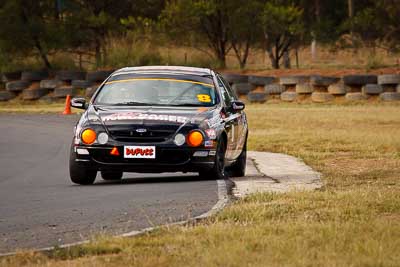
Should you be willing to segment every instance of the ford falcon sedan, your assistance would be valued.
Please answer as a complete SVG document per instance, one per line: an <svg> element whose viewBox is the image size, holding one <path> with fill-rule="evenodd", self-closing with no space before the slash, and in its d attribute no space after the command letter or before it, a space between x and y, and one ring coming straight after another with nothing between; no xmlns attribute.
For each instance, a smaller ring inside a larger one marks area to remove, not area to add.
<svg viewBox="0 0 400 267"><path fill-rule="evenodd" d="M225 179L228 175L237 177L244 176L246 165L246 148L248 129L244 103L240 101L227 82L217 73L211 69L203 68L160 66L151 67L132 67L119 69L110 75L98 88L89 102L82 98L72 98L71 107L85 110L75 128L70 154L69 169L71 181L83 185L94 184L98 170L104 180L121 180L124 172L146 172L151 173L174 172L197 172L202 178L217 179Z"/></svg>

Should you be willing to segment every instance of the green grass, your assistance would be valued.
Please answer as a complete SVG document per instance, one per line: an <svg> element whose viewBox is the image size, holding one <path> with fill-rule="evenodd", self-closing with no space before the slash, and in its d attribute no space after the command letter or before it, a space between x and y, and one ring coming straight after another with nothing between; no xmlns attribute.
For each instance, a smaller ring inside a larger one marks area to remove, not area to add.
<svg viewBox="0 0 400 267"><path fill-rule="evenodd" d="M65 105L66 104L62 101L55 103L50 104L46 103L34 102L27 102L16 100L17 101L4 102L0 102L0 114L3 113L62 113L64 109ZM81 110L73 109L71 110L74 112L82 112Z"/></svg>
<svg viewBox="0 0 400 267"><path fill-rule="evenodd" d="M312 192L294 192L282 194L257 194L236 202L216 216L197 225L166 227L149 234L134 238L119 238L101 237L86 245L65 250L58 250L48 255L24 251L13 257L0 259L0 266L184 266L400 266L400 104L369 104L345 106L341 105L281 104L249 105L247 111L251 132L249 138L249 149L287 153L301 158L314 168L323 173L324 189Z"/></svg>

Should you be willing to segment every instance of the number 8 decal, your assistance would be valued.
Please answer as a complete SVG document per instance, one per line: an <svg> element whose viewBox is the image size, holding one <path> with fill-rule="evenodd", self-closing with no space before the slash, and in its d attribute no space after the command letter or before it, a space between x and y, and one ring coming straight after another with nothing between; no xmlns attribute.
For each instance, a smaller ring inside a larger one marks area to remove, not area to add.
<svg viewBox="0 0 400 267"><path fill-rule="evenodd" d="M199 102L211 102L211 97L209 95L205 94L198 94L197 97Z"/></svg>

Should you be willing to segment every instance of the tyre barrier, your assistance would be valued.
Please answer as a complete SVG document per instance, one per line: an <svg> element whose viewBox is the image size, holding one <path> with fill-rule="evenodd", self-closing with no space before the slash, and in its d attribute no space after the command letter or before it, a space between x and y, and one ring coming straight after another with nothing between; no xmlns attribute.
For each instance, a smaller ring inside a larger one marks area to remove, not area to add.
<svg viewBox="0 0 400 267"><path fill-rule="evenodd" d="M314 75L310 77L310 84L314 86L323 86L327 87L338 82L339 82L340 78L334 77L322 76L318 75Z"/></svg>
<svg viewBox="0 0 400 267"><path fill-rule="evenodd" d="M232 88L236 93L238 95L246 95L250 92L256 88L257 87L253 85L248 83L236 83L234 84L233 84Z"/></svg>
<svg viewBox="0 0 400 267"><path fill-rule="evenodd" d="M230 84L241 83L247 83L248 81L248 76L246 75L235 74L231 74L227 73L228 74L221 74L224 79Z"/></svg>
<svg viewBox="0 0 400 267"><path fill-rule="evenodd" d="M55 88L54 93L54 97L57 98L64 98L68 95L73 96L75 96L78 92L79 91L71 86L63 86Z"/></svg>
<svg viewBox="0 0 400 267"><path fill-rule="evenodd" d="M381 94L380 95L380 99L383 101L400 101L400 93L398 92L385 92Z"/></svg>
<svg viewBox="0 0 400 267"><path fill-rule="evenodd" d="M6 84L6 89L11 92L20 92L28 88L31 84L31 82L20 80L16 81L14 81L8 82Z"/></svg>
<svg viewBox="0 0 400 267"><path fill-rule="evenodd" d="M286 87L280 84L268 84L270 85L265 85L264 89L266 94L280 94L286 91Z"/></svg>
<svg viewBox="0 0 400 267"><path fill-rule="evenodd" d="M296 93L301 94L309 94L313 93L314 89L314 88L311 84L305 83L298 83L300 84L296 84L296 90L295 88Z"/></svg>
<svg viewBox="0 0 400 267"><path fill-rule="evenodd" d="M383 89L381 85L379 84L367 84L362 87L362 92L363 94L374 95L378 95L383 92Z"/></svg>
<svg viewBox="0 0 400 267"><path fill-rule="evenodd" d="M72 80L71 85L73 88L80 89L84 89L92 86L94 83L90 81L84 80Z"/></svg>
<svg viewBox="0 0 400 267"><path fill-rule="evenodd" d="M275 77L263 76L248 76L248 83L252 84L256 86L263 86L274 83L275 81Z"/></svg>
<svg viewBox="0 0 400 267"><path fill-rule="evenodd" d="M250 92L247 96L248 101L254 103L263 103L267 101L267 94L263 92Z"/></svg>
<svg viewBox="0 0 400 267"><path fill-rule="evenodd" d="M335 96L344 96L349 101L360 101L368 99L371 96L382 96L373 98L374 100L389 101L400 101L397 93L400 93L400 74L366 75L346 75L341 78L328 76L316 75L307 76L301 75L284 76L279 78L271 76L246 75L229 73L221 75L232 85L233 90L239 95L245 96L251 94L247 99L250 102L264 102L269 99L268 94L273 98L279 98L283 101L291 102L309 99L314 102L326 102L334 100ZM95 71L87 73L80 71L57 71L52 78L48 79L49 73L46 71L31 71L2 73L1 78L5 85L6 90L12 94L3 93L3 99L13 98L21 93L22 99L34 100L42 97L50 92L52 98L57 98L64 97L68 94L72 95L76 95L81 89L85 90L86 97L91 97L98 87L99 84L110 75L112 71Z"/></svg>
<svg viewBox="0 0 400 267"><path fill-rule="evenodd" d="M47 71L23 71L21 75L21 80L28 81L40 81L45 79L48 78L49 75Z"/></svg>
<svg viewBox="0 0 400 267"><path fill-rule="evenodd" d="M111 75L113 71L94 71L92 72L88 72L86 75L86 80L92 82L102 82ZM79 80L79 77L78 79L75 80Z"/></svg>
<svg viewBox="0 0 400 267"><path fill-rule="evenodd" d="M313 102L320 103L330 102L334 100L334 96L333 95L328 93L329 92L313 92L311 96L311 99Z"/></svg>
<svg viewBox="0 0 400 267"><path fill-rule="evenodd" d="M43 96L39 99L40 102L47 103L52 103L55 99L54 94L52 93L48 93L50 94L47 94Z"/></svg>
<svg viewBox="0 0 400 267"><path fill-rule="evenodd" d="M350 92L345 95L346 100L349 101L359 101L366 100L368 99L368 95L366 95L360 92Z"/></svg>
<svg viewBox="0 0 400 267"><path fill-rule="evenodd" d="M295 85L303 83L307 83L309 81L309 77L307 76L303 76L298 75L294 76L289 76L281 77L279 80L281 85L291 86L295 86Z"/></svg>
<svg viewBox="0 0 400 267"><path fill-rule="evenodd" d="M73 80L84 80L86 76L86 73L81 71L75 71L61 70L63 71L58 71L56 74L56 79L63 81L71 82Z"/></svg>
<svg viewBox="0 0 400 267"><path fill-rule="evenodd" d="M1 91L0 92L0 101L7 101L12 99L16 97L16 94L10 91L7 91L3 90Z"/></svg>
<svg viewBox="0 0 400 267"><path fill-rule="evenodd" d="M357 86L362 86L368 84L376 84L377 82L377 76L375 75L344 75L342 79L344 84L346 85Z"/></svg>
<svg viewBox="0 0 400 267"><path fill-rule="evenodd" d="M348 88L348 86L342 83L335 83L337 84L333 84L329 86L328 87L328 93L332 94L333 95L344 95L349 92L350 92L350 88Z"/></svg>
<svg viewBox="0 0 400 267"><path fill-rule="evenodd" d="M25 89L22 93L22 99L25 100L36 100L47 94L48 94L48 89L40 88L36 88L38 89Z"/></svg>
<svg viewBox="0 0 400 267"><path fill-rule="evenodd" d="M57 87L61 86L64 83L60 80L44 80L40 81L40 88L46 89L50 89L53 90Z"/></svg>
<svg viewBox="0 0 400 267"><path fill-rule="evenodd" d="M381 85L395 85L400 84L400 75L398 74L388 74L386 75L379 75L378 78L378 84Z"/></svg>
<svg viewBox="0 0 400 267"><path fill-rule="evenodd" d="M5 83L13 81L20 80L21 78L21 72L19 71L15 72L8 72L2 73L1 77L1 81Z"/></svg>
<svg viewBox="0 0 400 267"><path fill-rule="evenodd" d="M288 102L292 102L296 100L298 95L296 92L283 92L280 96L282 101Z"/></svg>

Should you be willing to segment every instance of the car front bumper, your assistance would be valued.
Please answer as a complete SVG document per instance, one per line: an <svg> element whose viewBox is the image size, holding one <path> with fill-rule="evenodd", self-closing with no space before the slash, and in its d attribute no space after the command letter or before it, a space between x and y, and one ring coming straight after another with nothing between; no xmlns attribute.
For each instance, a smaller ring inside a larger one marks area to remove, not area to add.
<svg viewBox="0 0 400 267"><path fill-rule="evenodd" d="M124 149L124 145L116 146L120 155L117 156L109 154L114 146L88 146L72 145L71 154L71 160L77 165L85 168L99 171L106 170L112 171L113 170L127 172L162 173L163 172L196 172L209 170L214 167L215 157L215 149L199 148L185 148L169 146L156 146L156 154L155 159L139 159L125 158L123 153ZM203 156L196 156L200 150ZM88 151L82 155L81 151Z"/></svg>

